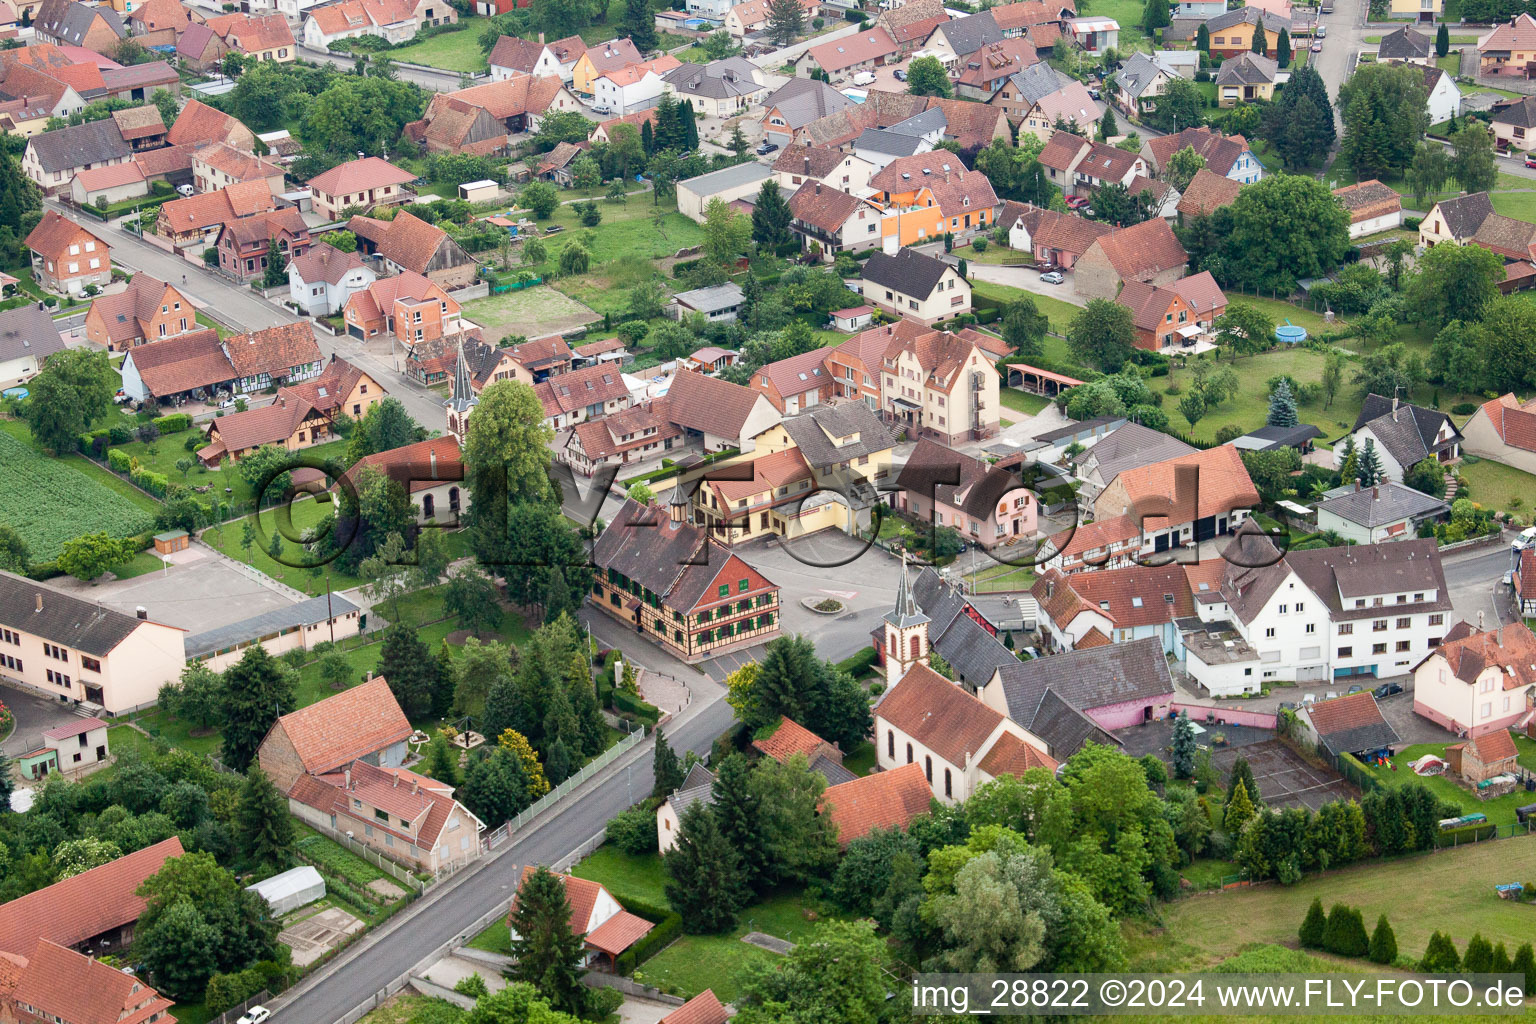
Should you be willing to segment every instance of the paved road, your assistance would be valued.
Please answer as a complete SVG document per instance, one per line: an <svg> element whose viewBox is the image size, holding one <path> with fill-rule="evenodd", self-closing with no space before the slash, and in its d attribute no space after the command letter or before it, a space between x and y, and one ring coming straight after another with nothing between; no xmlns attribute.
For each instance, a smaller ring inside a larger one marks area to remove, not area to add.
<svg viewBox="0 0 1536 1024"><path fill-rule="evenodd" d="M446 881L385 926L379 937L334 962L289 998L274 1004L278 1019L293 1024L331 1024L415 966L428 952L451 940L493 906L508 906L523 865L555 863L601 832L608 820L637 800L649 794L653 781L651 766L653 743L648 740L621 760L616 770L554 815L497 851L493 859L477 870ZM683 677L695 691L694 701L666 732L673 749L707 753L713 740L731 723L731 709L720 698L720 689L689 669ZM594 632L603 637L609 629L624 630L602 615L594 615ZM655 653L646 645L635 659L649 668Z"/></svg>
<svg viewBox="0 0 1536 1024"><path fill-rule="evenodd" d="M1320 17L1319 21L1327 30L1323 51L1312 56L1312 63L1326 86L1329 95L1335 102L1335 118L1337 130L1341 137L1343 132L1342 117L1337 107L1339 89L1346 79L1365 34L1365 19L1369 0L1335 0L1334 13Z"/></svg>
<svg viewBox="0 0 1536 1024"><path fill-rule="evenodd" d="M100 221L51 201L48 207L100 234L111 244L113 262L131 271L147 273L176 286L195 302L238 331L249 331L299 321L299 316L206 268L169 253L117 228L103 227ZM444 416L441 398L399 373L390 359L364 351L362 342L348 337L334 337L318 329L314 334L321 353L328 360L334 353L366 370L402 402L414 420L431 429L442 429Z"/></svg>

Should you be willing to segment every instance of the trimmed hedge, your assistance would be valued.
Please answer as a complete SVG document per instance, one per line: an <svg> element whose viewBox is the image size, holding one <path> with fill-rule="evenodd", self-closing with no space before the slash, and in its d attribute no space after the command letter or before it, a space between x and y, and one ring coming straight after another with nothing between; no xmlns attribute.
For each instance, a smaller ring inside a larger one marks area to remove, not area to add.
<svg viewBox="0 0 1536 1024"><path fill-rule="evenodd" d="M839 670L846 671L856 679L872 669L877 657L877 652L873 646L869 646L862 649L851 656L837 663L835 667Z"/></svg>
<svg viewBox="0 0 1536 1024"><path fill-rule="evenodd" d="M681 917L675 912L626 897L624 903L625 909L657 924L650 932L617 958L616 969L621 975L630 976L636 967L644 963L682 935L684 926Z"/></svg>
<svg viewBox="0 0 1536 1024"><path fill-rule="evenodd" d="M661 715L659 709L636 697L615 688L612 695L612 705L616 711L629 713L653 725L657 723Z"/></svg>
<svg viewBox="0 0 1536 1024"><path fill-rule="evenodd" d="M152 421L162 434L176 433L188 430L192 424L191 415L178 413L170 414L156 418Z"/></svg>

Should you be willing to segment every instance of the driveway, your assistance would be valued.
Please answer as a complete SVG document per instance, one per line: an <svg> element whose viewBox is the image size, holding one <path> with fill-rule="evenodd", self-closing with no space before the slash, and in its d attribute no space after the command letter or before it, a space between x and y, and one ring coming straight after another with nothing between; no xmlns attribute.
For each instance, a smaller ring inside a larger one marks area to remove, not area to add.
<svg viewBox="0 0 1536 1024"><path fill-rule="evenodd" d="M0 745L0 751L11 759L36 747L43 731L78 720L73 705L49 698L30 690L6 683L0 685L0 698L13 713L15 724L13 731Z"/></svg>
<svg viewBox="0 0 1536 1024"><path fill-rule="evenodd" d="M1061 284L1055 285L1043 283L1040 279L1042 272L1031 267L995 265L971 261L967 272L975 280L1009 286L1076 305L1086 305L1086 299L1078 295L1074 286L1071 271L1064 272L1065 281Z"/></svg>

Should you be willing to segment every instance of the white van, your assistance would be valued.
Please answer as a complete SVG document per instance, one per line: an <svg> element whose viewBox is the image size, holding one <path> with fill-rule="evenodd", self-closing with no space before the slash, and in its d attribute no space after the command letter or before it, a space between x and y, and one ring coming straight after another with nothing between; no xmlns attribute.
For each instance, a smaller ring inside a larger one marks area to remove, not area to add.
<svg viewBox="0 0 1536 1024"><path fill-rule="evenodd" d="M854 75L852 81L855 86L866 86L876 83L877 77L872 71L862 71Z"/></svg>

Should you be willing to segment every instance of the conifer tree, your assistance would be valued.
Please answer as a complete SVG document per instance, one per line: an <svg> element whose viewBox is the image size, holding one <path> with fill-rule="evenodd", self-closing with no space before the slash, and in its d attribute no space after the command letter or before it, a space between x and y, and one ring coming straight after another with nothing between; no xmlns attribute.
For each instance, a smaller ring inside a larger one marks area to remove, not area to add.
<svg viewBox="0 0 1536 1024"><path fill-rule="evenodd" d="M1289 66L1291 59L1291 47L1289 34L1287 28L1283 27L1279 31L1277 42L1276 60L1279 68L1284 69Z"/></svg>
<svg viewBox="0 0 1536 1024"><path fill-rule="evenodd" d="M1463 960L1463 970L1468 973L1487 973L1491 968L1493 957L1492 944L1477 931L1468 943Z"/></svg>
<svg viewBox="0 0 1536 1024"><path fill-rule="evenodd" d="M1237 784L1241 782L1247 795L1255 808L1260 804L1261 798L1256 780L1253 775L1251 767L1246 758L1240 755L1234 762L1228 778L1228 786L1224 804L1224 808L1231 803Z"/></svg>
<svg viewBox="0 0 1536 1024"><path fill-rule="evenodd" d="M1359 450L1356 465L1356 472L1357 478L1363 487L1372 487L1381 481L1383 475L1379 456L1375 449L1374 442L1371 438L1367 438Z"/></svg>
<svg viewBox="0 0 1536 1024"><path fill-rule="evenodd" d="M429 743L420 773L451 786L458 787L460 779L457 754L445 732L438 731Z"/></svg>
<svg viewBox="0 0 1536 1024"><path fill-rule="evenodd" d="M1438 28L1435 43L1435 50L1437 57L1443 57L1448 54L1450 43L1448 28L1446 22L1441 22Z"/></svg>
<svg viewBox="0 0 1536 1024"><path fill-rule="evenodd" d="M752 765L741 752L733 752L720 762L712 785L713 807L718 826L732 847L741 853L744 884L755 887L764 870L762 845L758 840L758 801L750 786Z"/></svg>
<svg viewBox="0 0 1536 1024"><path fill-rule="evenodd" d="M1453 973L1461 970L1461 960L1450 937L1437 930L1432 933L1420 966L1421 970L1431 973ZM1517 952L1517 963L1520 956Z"/></svg>
<svg viewBox="0 0 1536 1024"><path fill-rule="evenodd" d="M665 856L663 862L669 877L665 890L666 899L682 918L684 929L691 933L713 933L728 930L735 922L737 913L749 898L740 856L721 830L712 808L701 801L695 801L683 812L675 845Z"/></svg>
<svg viewBox="0 0 1536 1024"><path fill-rule="evenodd" d="M653 772L655 780L652 796L667 796L676 790L683 782L684 774L678 757L667 742L662 730L658 727L655 732L655 746L653 760Z"/></svg>
<svg viewBox="0 0 1536 1024"><path fill-rule="evenodd" d="M419 719L429 716L437 698L439 664L415 631L401 623L395 623L386 633L377 673L383 676L407 718Z"/></svg>
<svg viewBox="0 0 1536 1024"><path fill-rule="evenodd" d="M541 866L524 877L516 893L509 923L512 935L511 950L515 963L508 973L515 980L531 983L553 1008L569 1013L580 1013L587 1005L586 990L580 980L584 973L584 934L572 932L570 925L572 911L563 882L546 868Z"/></svg>
<svg viewBox="0 0 1536 1024"><path fill-rule="evenodd" d="M1385 914L1381 914L1371 937L1369 956L1372 961L1381 964L1390 965L1395 961L1397 954L1397 946L1395 935Z"/></svg>
<svg viewBox="0 0 1536 1024"><path fill-rule="evenodd" d="M1100 121L1099 135L1101 140L1106 142L1118 133L1118 124L1112 107L1106 107Z"/></svg>
<svg viewBox="0 0 1536 1024"><path fill-rule="evenodd" d="M1192 726L1185 713L1181 712L1174 729L1172 741L1172 762L1176 778L1188 778L1193 774L1196 745Z"/></svg>
<svg viewBox="0 0 1536 1024"><path fill-rule="evenodd" d="M1300 944L1303 948L1323 948L1327 924L1327 916L1319 898L1315 897L1300 927L1298 935Z"/></svg>
<svg viewBox="0 0 1536 1024"><path fill-rule="evenodd" d="M457 671L450 647L445 639L441 641L437 658L437 669L432 696L432 715L436 718L445 718L451 713L454 692L457 682Z"/></svg>
<svg viewBox="0 0 1536 1024"><path fill-rule="evenodd" d="M1524 991L1530 993L1536 990L1536 952L1533 952L1533 944L1527 941L1518 948L1512 962L1511 972L1524 974L1525 980Z"/></svg>
<svg viewBox="0 0 1536 1024"><path fill-rule="evenodd" d="M1226 811L1224 822L1225 831L1230 835L1236 835L1241 832L1242 826L1255 815L1255 809L1247 794L1243 783L1239 780L1234 787Z"/></svg>
<svg viewBox="0 0 1536 1024"><path fill-rule="evenodd" d="M1513 965L1504 942L1501 941L1494 946L1489 969L1489 973L1510 973L1513 969Z"/></svg>
<svg viewBox="0 0 1536 1024"><path fill-rule="evenodd" d="M273 873L284 870L292 863L294 852L294 834L293 817L288 813L287 799L277 789L259 765L252 764L248 770L237 803L234 824L238 850L245 864Z"/></svg>
<svg viewBox="0 0 1536 1024"><path fill-rule="evenodd" d="M1293 428L1299 423L1296 401L1288 380L1282 377L1277 383L1270 396L1269 408L1266 425L1274 427Z"/></svg>
<svg viewBox="0 0 1536 1024"><path fill-rule="evenodd" d="M580 650L573 653L567 676L570 704L575 715L579 740L573 751L584 757L594 756L603 750L606 742L606 725L597 701L596 690L585 655Z"/></svg>

